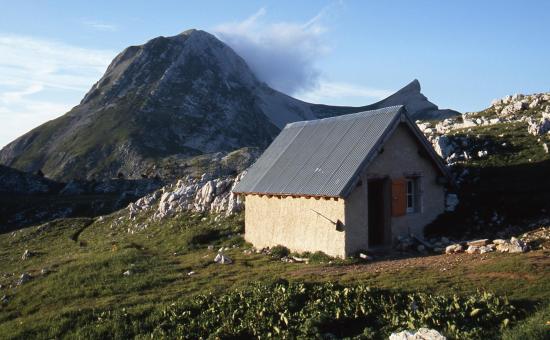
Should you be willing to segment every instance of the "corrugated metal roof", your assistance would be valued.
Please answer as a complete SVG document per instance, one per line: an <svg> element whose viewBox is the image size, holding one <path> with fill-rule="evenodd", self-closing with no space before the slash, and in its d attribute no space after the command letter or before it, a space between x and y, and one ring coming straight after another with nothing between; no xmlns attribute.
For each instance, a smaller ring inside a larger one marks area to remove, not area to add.
<svg viewBox="0 0 550 340"><path fill-rule="evenodd" d="M254 193L280 195L297 195L343 197L348 185L356 176L381 138L394 124L405 110L401 105L375 110L316 120L291 123L287 125L250 169L233 191L237 193Z"/></svg>

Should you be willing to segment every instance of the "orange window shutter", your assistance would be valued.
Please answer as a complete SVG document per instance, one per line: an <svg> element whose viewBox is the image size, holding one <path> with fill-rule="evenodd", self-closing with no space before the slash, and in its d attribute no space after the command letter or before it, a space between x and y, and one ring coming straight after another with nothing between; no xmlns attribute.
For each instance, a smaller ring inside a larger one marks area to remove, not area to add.
<svg viewBox="0 0 550 340"><path fill-rule="evenodd" d="M401 178L399 179L392 179L392 216L402 216L406 214L406 180Z"/></svg>

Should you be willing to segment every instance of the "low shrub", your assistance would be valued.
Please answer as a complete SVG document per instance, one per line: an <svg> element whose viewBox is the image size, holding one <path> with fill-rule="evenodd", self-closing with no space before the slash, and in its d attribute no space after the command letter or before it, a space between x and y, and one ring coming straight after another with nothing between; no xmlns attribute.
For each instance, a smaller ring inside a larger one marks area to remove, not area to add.
<svg viewBox="0 0 550 340"><path fill-rule="evenodd" d="M334 259L334 258L321 251L317 251L317 252L312 253L308 256L309 262L314 264L317 263L327 263L332 260Z"/></svg>
<svg viewBox="0 0 550 340"><path fill-rule="evenodd" d="M281 245L274 246L276 247L271 248L271 255L273 258L280 259L289 255L290 253L289 249Z"/></svg>
<svg viewBox="0 0 550 340"><path fill-rule="evenodd" d="M328 337L361 339L370 338L387 338L390 333L403 330L425 327L436 329L447 337L464 339L497 338L502 330L513 325L519 312L508 300L489 293L479 292L466 297L433 295L425 293L409 293L372 289L366 285L344 286L332 283L321 283L311 284L280 281L273 283L255 283L244 289L235 290L219 295L198 295L188 301L174 303L162 309L156 309L145 318L139 316L142 322L137 323L134 317L124 311L98 315L95 321L85 324L81 334L93 335L95 329L105 329L101 323L117 329L122 328L129 332L126 336L142 336L149 338L180 338L185 339L208 338L261 338L265 337L288 338L324 338Z"/></svg>

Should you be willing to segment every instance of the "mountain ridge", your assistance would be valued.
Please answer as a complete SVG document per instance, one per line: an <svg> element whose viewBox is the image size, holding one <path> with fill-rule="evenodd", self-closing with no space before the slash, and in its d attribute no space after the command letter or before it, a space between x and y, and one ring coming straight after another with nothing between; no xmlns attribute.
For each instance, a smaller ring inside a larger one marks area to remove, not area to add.
<svg viewBox="0 0 550 340"><path fill-rule="evenodd" d="M142 45L128 47L115 57L100 80L94 84L79 104L64 115L43 124L20 137L0 150L0 163L21 170L33 172L41 170L49 177L59 180L107 178L115 176L121 172L131 178L138 178L145 168L150 168L165 158L176 155L190 157L206 153L226 152L245 147L265 148L286 123L362 111L390 105L405 104L415 119L438 117L443 118L456 113L441 110L420 93L420 83L416 80L386 99L370 105L359 107L345 107L306 103L273 89L256 77L243 59L228 46L207 32L196 30L188 30L175 36L154 38Z"/></svg>

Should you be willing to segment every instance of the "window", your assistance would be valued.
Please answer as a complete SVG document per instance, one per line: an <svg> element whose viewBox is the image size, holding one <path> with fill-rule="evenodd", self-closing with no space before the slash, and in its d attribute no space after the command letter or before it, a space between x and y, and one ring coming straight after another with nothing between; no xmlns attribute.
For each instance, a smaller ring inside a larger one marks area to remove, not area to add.
<svg viewBox="0 0 550 340"><path fill-rule="evenodd" d="M419 187L419 182L418 178L408 178L406 182L406 211L408 214L413 213L420 211L419 206L420 208Z"/></svg>

